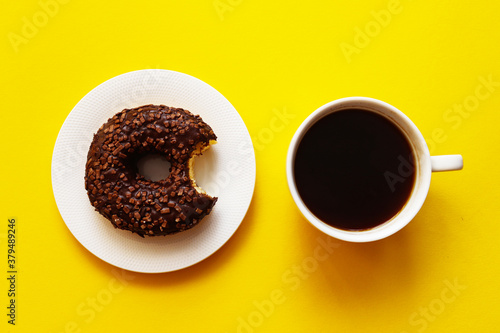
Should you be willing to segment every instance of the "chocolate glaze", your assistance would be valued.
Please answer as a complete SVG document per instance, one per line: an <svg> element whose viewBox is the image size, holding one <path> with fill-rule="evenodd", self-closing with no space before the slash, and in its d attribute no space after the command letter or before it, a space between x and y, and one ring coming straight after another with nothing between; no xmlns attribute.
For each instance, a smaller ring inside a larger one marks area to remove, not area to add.
<svg viewBox="0 0 500 333"><path fill-rule="evenodd" d="M203 121L201 117L181 108L174 108L163 105L147 105L135 108L123 110L112 117L95 134L87 156L85 187L91 203L97 211L109 220L116 228L128 230L141 236L151 236L172 234L191 228L199 223L202 218L209 214L217 199L196 191L194 182L189 177L189 159L201 148L208 146L211 140L216 140L216 136L210 126ZM170 174L166 179L154 182L146 179L137 172L136 162L142 156L149 153L162 153L171 164Z"/></svg>

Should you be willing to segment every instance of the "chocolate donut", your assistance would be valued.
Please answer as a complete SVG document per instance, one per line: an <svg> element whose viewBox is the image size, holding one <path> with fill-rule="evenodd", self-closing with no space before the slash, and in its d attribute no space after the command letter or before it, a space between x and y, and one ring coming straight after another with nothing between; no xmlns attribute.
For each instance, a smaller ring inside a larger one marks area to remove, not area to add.
<svg viewBox="0 0 500 333"><path fill-rule="evenodd" d="M212 209L218 198L208 195L195 184L193 170L193 159L215 142L216 136L210 126L203 121L201 117L181 108L174 108L163 105L146 105L136 108L123 110L112 117L94 135L87 157L85 180L85 187L92 206L112 223L114 227L136 233L143 237L172 234L189 229L198 224ZM143 156L152 153L162 154L171 164L169 176L165 180L156 181L146 180L137 170L137 160Z"/></svg>

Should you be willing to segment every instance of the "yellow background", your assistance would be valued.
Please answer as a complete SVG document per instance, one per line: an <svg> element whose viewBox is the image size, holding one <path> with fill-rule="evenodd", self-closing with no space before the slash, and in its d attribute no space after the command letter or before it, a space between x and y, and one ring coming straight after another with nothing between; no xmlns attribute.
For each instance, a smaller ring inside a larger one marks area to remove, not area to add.
<svg viewBox="0 0 500 333"><path fill-rule="evenodd" d="M135 2L84 0L4 1L0 15L1 113L1 240L0 327L2 332L386 332L497 332L499 328L500 223L499 199L500 47L498 42L500 2L494 1L369 0L361 1L266 1L262 0L146 1ZM53 198L50 175L52 151L60 126L75 104L96 85L119 74L145 68L163 68L191 74L216 88L234 105L244 120L255 143L257 164L256 191L247 216L233 237L215 254L195 266L176 272L152 275L124 272L103 262L83 248L64 225ZM426 204L406 229L382 241L359 245L334 240L329 253L319 246L329 239L306 222L296 209L286 187L285 156L291 136L306 116L318 107L334 99L355 95L374 97L395 105L409 116L421 130L434 154L462 153L465 163L464 171L434 174ZM7 325L6 237L8 217L17 218L18 289L16 326ZM289 117L276 128L277 112Z"/></svg>

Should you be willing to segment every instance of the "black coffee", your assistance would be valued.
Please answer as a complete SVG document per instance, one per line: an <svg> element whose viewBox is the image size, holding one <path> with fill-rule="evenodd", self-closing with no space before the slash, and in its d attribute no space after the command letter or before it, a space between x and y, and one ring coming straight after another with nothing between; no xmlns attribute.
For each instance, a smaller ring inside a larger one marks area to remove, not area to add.
<svg viewBox="0 0 500 333"><path fill-rule="evenodd" d="M347 230L360 230L372 228L390 219L398 213L407 202L415 182L414 161L411 147L407 139L398 127L384 117L369 111L354 109L336 111L320 119L306 133L299 144L296 154L294 169L294 177L299 194L308 209L322 221L334 227Z"/></svg>

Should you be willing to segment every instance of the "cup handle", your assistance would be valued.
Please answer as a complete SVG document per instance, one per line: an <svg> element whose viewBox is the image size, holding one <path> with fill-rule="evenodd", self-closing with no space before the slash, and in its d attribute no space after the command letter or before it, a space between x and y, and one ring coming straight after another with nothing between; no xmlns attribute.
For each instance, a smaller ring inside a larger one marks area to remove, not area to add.
<svg viewBox="0 0 500 333"><path fill-rule="evenodd" d="M431 166L432 172L434 172L460 170L463 168L463 159L461 155L441 155L437 156L431 156Z"/></svg>

